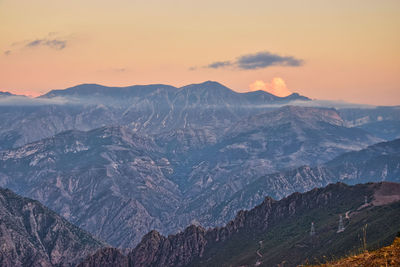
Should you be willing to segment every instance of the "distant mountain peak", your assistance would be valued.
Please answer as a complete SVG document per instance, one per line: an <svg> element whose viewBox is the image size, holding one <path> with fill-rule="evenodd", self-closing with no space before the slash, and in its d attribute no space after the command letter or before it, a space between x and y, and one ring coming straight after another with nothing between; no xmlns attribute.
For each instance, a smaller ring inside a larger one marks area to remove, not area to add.
<svg viewBox="0 0 400 267"><path fill-rule="evenodd" d="M195 84L191 84L184 86L178 89L185 90L222 90L227 91L234 92L233 90L218 82L214 81L206 81L204 82Z"/></svg>
<svg viewBox="0 0 400 267"><path fill-rule="evenodd" d="M0 97L13 96L14 96L16 95L9 92L4 91L0 91Z"/></svg>
<svg viewBox="0 0 400 267"><path fill-rule="evenodd" d="M214 85L223 86L225 87L225 86L218 82L216 81L208 80L202 83L199 84L208 85L213 85L216 86Z"/></svg>
<svg viewBox="0 0 400 267"><path fill-rule="evenodd" d="M296 92L293 93L288 96L284 97L281 98L283 99L292 101L293 100L299 100L308 101L313 100Z"/></svg>

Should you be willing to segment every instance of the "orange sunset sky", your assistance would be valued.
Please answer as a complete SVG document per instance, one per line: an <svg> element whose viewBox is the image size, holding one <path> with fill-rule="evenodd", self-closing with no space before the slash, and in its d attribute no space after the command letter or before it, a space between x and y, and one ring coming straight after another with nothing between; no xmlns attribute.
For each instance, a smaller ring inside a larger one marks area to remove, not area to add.
<svg viewBox="0 0 400 267"><path fill-rule="evenodd" d="M241 92L260 89L283 95L295 91L312 98L342 100L358 103L386 105L400 105L400 0L282 0L278 1L256 0L243 1L231 0L212 1L168 0L0 0L0 90L36 96L53 89L60 89L83 83L97 83L105 85L122 86L138 84L162 83L178 86L212 80L220 82L234 90Z"/></svg>

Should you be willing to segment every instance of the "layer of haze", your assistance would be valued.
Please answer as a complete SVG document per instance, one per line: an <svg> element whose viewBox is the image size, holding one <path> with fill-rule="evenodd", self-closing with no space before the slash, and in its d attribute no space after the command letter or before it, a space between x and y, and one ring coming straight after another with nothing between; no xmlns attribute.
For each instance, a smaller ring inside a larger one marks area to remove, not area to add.
<svg viewBox="0 0 400 267"><path fill-rule="evenodd" d="M275 77L280 77L290 90L317 99L339 99L359 103L387 105L400 104L400 0L334 0L275 1L259 0L248 1L222 0L218 1L148 0L87 0L83 1L73 0L0 0L0 91L38 95L53 89L64 88L82 83L95 83L117 86L139 84L162 83L178 86L210 80L218 81L235 90L243 92L253 89L256 81L264 83L264 91L268 89ZM235 67L206 68L214 62L233 62L242 56L266 51L284 57L293 57L304 62L299 66L286 66L274 65L264 68L243 70Z"/></svg>

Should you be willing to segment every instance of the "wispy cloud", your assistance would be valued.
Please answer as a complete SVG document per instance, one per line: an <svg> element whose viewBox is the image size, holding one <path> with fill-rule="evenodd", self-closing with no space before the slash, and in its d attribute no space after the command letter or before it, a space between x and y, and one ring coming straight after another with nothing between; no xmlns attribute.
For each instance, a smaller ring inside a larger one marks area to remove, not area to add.
<svg viewBox="0 0 400 267"><path fill-rule="evenodd" d="M108 68L100 69L96 70L96 72L104 74L121 74L126 73L132 71L129 68L125 67L112 67Z"/></svg>
<svg viewBox="0 0 400 267"><path fill-rule="evenodd" d="M298 67L304 65L304 60L296 58L292 56L283 56L266 51L262 51L264 52L260 52L252 54L248 54L240 56L234 61L217 61L207 65L205 68L211 68L215 69L231 67L242 70L251 70L265 68L272 66L285 66Z"/></svg>
<svg viewBox="0 0 400 267"><path fill-rule="evenodd" d="M372 109L377 108L377 106L364 104L358 104L337 100L309 100L311 101L303 100L294 100L287 102L283 103L271 104L256 105L251 107L260 108L277 108L290 105L293 106L308 107L327 108L344 109L351 108L355 108Z"/></svg>
<svg viewBox="0 0 400 267"><path fill-rule="evenodd" d="M120 72L125 72L129 69L125 68L113 68L112 71L122 73Z"/></svg>
<svg viewBox="0 0 400 267"><path fill-rule="evenodd" d="M54 36L59 34L59 32L50 32L49 31L48 36Z"/></svg>
<svg viewBox="0 0 400 267"><path fill-rule="evenodd" d="M33 98L25 96L19 95L11 95L13 96L8 96L0 97L0 106L31 106L52 105L62 105L72 103L70 99L59 97L49 99L43 98Z"/></svg>
<svg viewBox="0 0 400 267"><path fill-rule="evenodd" d="M233 64L229 61L216 61L218 62L214 62L208 65L207 64L207 68L215 68L213 69L221 68L229 66L230 66Z"/></svg>
<svg viewBox="0 0 400 267"><path fill-rule="evenodd" d="M5 51L3 55L9 55L15 51L16 50L27 48L47 47L48 48L56 50L62 50L66 48L69 42L65 36L63 37L59 36L59 32L49 32L46 37L41 38L33 39L28 39L21 41L13 42L10 46L11 49Z"/></svg>
<svg viewBox="0 0 400 267"><path fill-rule="evenodd" d="M46 46L53 49L60 50L64 49L66 47L67 43L67 41L66 40L54 39L37 39L32 41L26 44L26 47L29 47L34 48L32 47Z"/></svg>
<svg viewBox="0 0 400 267"><path fill-rule="evenodd" d="M244 55L238 58L237 64L240 69L254 69L265 68L271 66L288 66L297 67L303 65L303 60L290 56L281 56L277 54L273 54L269 52L260 52L254 54Z"/></svg>

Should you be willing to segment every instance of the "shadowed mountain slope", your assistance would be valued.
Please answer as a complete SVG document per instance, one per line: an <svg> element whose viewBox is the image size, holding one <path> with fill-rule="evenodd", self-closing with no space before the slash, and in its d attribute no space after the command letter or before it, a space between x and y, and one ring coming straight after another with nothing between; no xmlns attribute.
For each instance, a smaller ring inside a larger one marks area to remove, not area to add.
<svg viewBox="0 0 400 267"><path fill-rule="evenodd" d="M72 266L105 245L105 244L95 239L91 235L68 222L60 216L42 205L37 201L21 197L9 190L0 188L0 241L1 245L0 254L0 266Z"/></svg>

